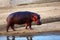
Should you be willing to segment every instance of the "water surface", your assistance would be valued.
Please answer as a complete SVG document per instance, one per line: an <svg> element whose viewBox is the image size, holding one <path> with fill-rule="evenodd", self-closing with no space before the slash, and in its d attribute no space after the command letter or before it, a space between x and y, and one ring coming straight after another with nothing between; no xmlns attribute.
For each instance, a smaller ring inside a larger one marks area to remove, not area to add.
<svg viewBox="0 0 60 40"><path fill-rule="evenodd" d="M57 33L44 33L32 36L0 36L0 40L60 40L60 31L59 33L55 32Z"/></svg>

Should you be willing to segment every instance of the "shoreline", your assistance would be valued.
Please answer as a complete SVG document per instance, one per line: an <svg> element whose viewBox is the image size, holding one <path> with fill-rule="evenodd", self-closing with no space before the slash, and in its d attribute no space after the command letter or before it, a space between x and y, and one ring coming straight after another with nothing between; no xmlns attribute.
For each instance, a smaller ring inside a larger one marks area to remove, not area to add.
<svg viewBox="0 0 60 40"><path fill-rule="evenodd" d="M18 36L19 34L20 36L26 36L26 35L29 36L29 35L36 35L36 34L40 34L40 33L47 33L47 32L52 32L53 33L53 32L60 32L60 27L59 26L60 26L60 22L53 22L53 23L42 24L41 26L34 25L32 26L33 30L25 29L25 27L21 27L21 28L16 28L16 31L9 30L9 32L6 32L6 31L0 31L0 35L6 35L6 36L9 36L10 35L11 36L11 35L14 36L15 35ZM59 24L58 24L59 23ZM56 25L57 24L57 25ZM57 26L58 25L58 26ZM50 27L49 27L50 26Z"/></svg>
<svg viewBox="0 0 60 40"><path fill-rule="evenodd" d="M0 32L0 36L36 36L36 35L45 35L45 34L48 35L48 34L60 35L59 33L60 33L60 30L53 30L53 31L42 31L42 32L37 32L35 31L35 32L27 32L26 34L25 32L22 33L15 31L13 32L14 31L4 32L2 31L2 32ZM11 33L12 32L12 33Z"/></svg>

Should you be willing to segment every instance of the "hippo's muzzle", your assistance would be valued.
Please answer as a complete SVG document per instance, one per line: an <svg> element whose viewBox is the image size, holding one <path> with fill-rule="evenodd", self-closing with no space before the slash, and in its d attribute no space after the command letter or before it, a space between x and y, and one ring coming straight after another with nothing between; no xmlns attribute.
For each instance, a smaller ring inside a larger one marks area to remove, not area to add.
<svg viewBox="0 0 60 40"><path fill-rule="evenodd" d="M41 25L42 24L40 20L41 19L37 20L37 25Z"/></svg>

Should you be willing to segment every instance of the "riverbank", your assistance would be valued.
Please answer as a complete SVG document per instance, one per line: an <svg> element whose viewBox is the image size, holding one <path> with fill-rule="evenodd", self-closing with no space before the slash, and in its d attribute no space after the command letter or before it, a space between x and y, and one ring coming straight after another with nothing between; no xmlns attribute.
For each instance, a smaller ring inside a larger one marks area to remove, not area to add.
<svg viewBox="0 0 60 40"><path fill-rule="evenodd" d="M58 22L58 21L60 21L60 2L53 2L53 3L43 3L43 4L31 4L31 5L17 6L17 7L13 7L14 8L0 9L0 35L26 35L27 34L27 35L30 35L30 34L33 35L33 34L41 33L41 32L48 32L48 31L60 31L60 27L59 26L60 26L60 22ZM16 11L32 11L32 12L36 12L36 13L40 14L41 18L42 25L41 26L33 25L32 27L33 27L33 30L26 30L24 26L23 27L19 26L18 27L17 26L15 28L18 31L13 31L10 29L9 32L6 32L5 29L7 28L5 26L6 26L6 19L9 14L13 12L16 12ZM50 22L53 22L53 23L50 23ZM56 23L55 21L57 21ZM43 24L46 23L46 24ZM16 28L17 27L17 28Z"/></svg>
<svg viewBox="0 0 60 40"><path fill-rule="evenodd" d="M51 31L56 32L60 32L60 20L59 22L55 22L44 24L43 24L39 26L38 25L34 25L32 26L33 30L32 30L27 29L26 31L25 27L18 28L14 28L16 29L16 31L12 31L10 28L9 32L4 31L0 31L0 35L18 35L22 36L29 35L33 35L42 33L47 32L53 32Z"/></svg>

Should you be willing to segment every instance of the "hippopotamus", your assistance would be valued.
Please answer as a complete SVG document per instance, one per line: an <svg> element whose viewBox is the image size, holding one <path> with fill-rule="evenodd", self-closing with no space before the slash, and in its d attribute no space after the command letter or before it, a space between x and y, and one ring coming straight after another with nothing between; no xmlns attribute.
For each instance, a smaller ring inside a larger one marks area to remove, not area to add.
<svg viewBox="0 0 60 40"><path fill-rule="evenodd" d="M30 30L31 28L32 30L31 25L31 23L34 22L37 24L35 25L41 25L41 23L40 18L41 18L39 14L33 12L27 11L20 11L22 12L18 11L20 12L14 12L8 15L8 17L6 19L7 24L6 25L6 31L8 32L9 27L11 27L13 31L15 31L14 26L15 24L22 25L20 24L25 24L26 28L25 26L26 30L28 26Z"/></svg>

